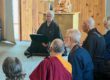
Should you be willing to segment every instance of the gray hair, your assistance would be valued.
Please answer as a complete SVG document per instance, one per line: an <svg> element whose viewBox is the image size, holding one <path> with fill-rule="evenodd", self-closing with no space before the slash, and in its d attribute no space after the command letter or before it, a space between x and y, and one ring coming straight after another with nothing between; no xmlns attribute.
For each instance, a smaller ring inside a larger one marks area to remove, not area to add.
<svg viewBox="0 0 110 80"><path fill-rule="evenodd" d="M103 21L103 22L106 21L107 21L109 28L110 26L110 16L106 17L105 17Z"/></svg>
<svg viewBox="0 0 110 80"><path fill-rule="evenodd" d="M46 16L47 14L51 14L53 19L54 17L54 11L50 10L46 12Z"/></svg>
<svg viewBox="0 0 110 80"><path fill-rule="evenodd" d="M110 20L110 16L108 16L104 18L104 21L109 21Z"/></svg>
<svg viewBox="0 0 110 80"><path fill-rule="evenodd" d="M89 28L91 29L95 27L95 22L93 18L91 16L88 20Z"/></svg>
<svg viewBox="0 0 110 80"><path fill-rule="evenodd" d="M64 50L64 44L62 40L60 39L57 39L53 40L51 44L51 48L52 48L54 52L59 53L60 53L64 52L65 48Z"/></svg>
<svg viewBox="0 0 110 80"><path fill-rule="evenodd" d="M80 43L81 33L79 30L68 29L67 32L67 36L68 36L74 41L77 43Z"/></svg>
<svg viewBox="0 0 110 80"><path fill-rule="evenodd" d="M2 66L3 70L3 71L5 74L7 78L6 80L22 80L22 65L20 61L17 57L7 57L4 61Z"/></svg>

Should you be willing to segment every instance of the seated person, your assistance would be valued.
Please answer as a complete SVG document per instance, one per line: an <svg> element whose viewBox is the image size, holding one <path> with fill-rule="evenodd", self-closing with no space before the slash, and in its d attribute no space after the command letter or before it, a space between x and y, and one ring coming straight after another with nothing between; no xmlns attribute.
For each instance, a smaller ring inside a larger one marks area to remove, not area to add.
<svg viewBox="0 0 110 80"><path fill-rule="evenodd" d="M43 60L38 66L39 67L36 67L32 73L30 75L30 80L72 80L72 70L70 62L69 64L64 58L63 60L62 54L64 51L64 45L63 41L59 39L56 39L52 41L50 48L51 56L48 57Z"/></svg>
<svg viewBox="0 0 110 80"><path fill-rule="evenodd" d="M65 41L66 46L70 48L71 50L68 57L68 61L71 63L72 67L72 75L73 79L71 80L93 80L93 64L92 59L90 55L87 50L80 46L80 42L81 34L78 30L68 29L70 30L67 30Z"/></svg>
<svg viewBox="0 0 110 80"><path fill-rule="evenodd" d="M23 74L22 67L22 65L20 61L17 57L7 57L4 61L2 66L3 70L3 72L4 72L6 76L6 80L24 80L24 78L25 74Z"/></svg>
<svg viewBox="0 0 110 80"><path fill-rule="evenodd" d="M54 39L58 38L63 40L63 38L59 27L57 23L56 25L56 22L52 19L54 19L54 12L52 11L48 11L46 14L46 21L43 23L41 25L37 32L37 34L41 34L47 37L49 41L50 44ZM25 55L29 56L28 55L30 56L28 57L30 57L32 53L30 52L33 52L33 48L31 51L30 48L30 47L26 50ZM50 46L46 43L42 42L41 46L42 45L45 49L46 48ZM66 56L67 54L66 49L65 47L65 51L63 55ZM49 54L47 53L48 54L44 54L41 56L46 56ZM34 49L38 50L36 48ZM38 55L40 54L35 54ZM36 52L39 53L37 51ZM42 54L42 53L41 52L41 54ZM34 52L35 52L35 51L34 51Z"/></svg>
<svg viewBox="0 0 110 80"><path fill-rule="evenodd" d="M54 12L52 11L47 11L46 16L46 21L43 23L41 25L37 32L37 34L42 34L48 37L48 38L50 42L51 43L54 39L58 38L63 40L62 34L59 26L54 20ZM66 48L65 47L65 51L63 55L66 56L67 54ZM43 43L42 44L44 47L49 46L47 44Z"/></svg>
<svg viewBox="0 0 110 80"><path fill-rule="evenodd" d="M37 32L37 34L42 34L48 37L50 42L51 42L55 39L58 38L63 39L62 36L59 26L53 19L54 19L54 12L52 11L48 11L46 14L46 21L43 23L41 25Z"/></svg>
<svg viewBox="0 0 110 80"><path fill-rule="evenodd" d="M48 37L42 34L31 34L30 36L32 41L31 42L30 48L29 46L28 48L25 52L24 54L29 58L29 57L34 56L49 56L50 55L49 52L48 48L49 50L48 46L43 46L42 43L45 43L46 45L49 44L49 40Z"/></svg>

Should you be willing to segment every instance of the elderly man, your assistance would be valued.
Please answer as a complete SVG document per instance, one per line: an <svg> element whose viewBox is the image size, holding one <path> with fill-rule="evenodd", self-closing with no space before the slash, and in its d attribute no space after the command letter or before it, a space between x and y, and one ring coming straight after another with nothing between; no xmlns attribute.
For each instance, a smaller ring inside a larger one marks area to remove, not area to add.
<svg viewBox="0 0 110 80"><path fill-rule="evenodd" d="M85 40L83 44L83 46L90 54L94 63L94 66L95 70L94 70L96 74L96 75L94 76L98 78L95 80L99 80L97 79L101 80L100 76L101 78L101 74L103 71L103 60L106 46L105 43L104 37L99 33L95 27L95 22L93 18L91 17L86 21L85 21L82 27L84 32L88 34L86 39Z"/></svg>
<svg viewBox="0 0 110 80"><path fill-rule="evenodd" d="M91 57L89 53L83 48L79 45L81 36L81 33L77 30L69 29L66 34L65 42L66 46L70 48L71 50L68 57L68 61L72 64L72 72L73 80L93 80L93 65Z"/></svg>
<svg viewBox="0 0 110 80"><path fill-rule="evenodd" d="M110 80L110 73L109 75L110 71L110 17L108 17L104 19L104 26L106 30L106 34L104 36L106 44L106 53L104 55L105 62L104 69L104 73L103 71L104 77L103 76L104 79L102 80Z"/></svg>
<svg viewBox="0 0 110 80"><path fill-rule="evenodd" d="M17 57L7 57L4 61L2 66L3 70L3 71L5 74L7 78L5 79L8 80L24 80L24 78L25 74L23 74L22 65L20 61Z"/></svg>
<svg viewBox="0 0 110 80"><path fill-rule="evenodd" d="M103 36L99 33L95 27L95 22L93 18L91 17L86 21L85 21L82 27L84 32L88 34L88 35L83 44L83 47L88 50L92 58L100 57L104 54L105 48L105 41Z"/></svg>
<svg viewBox="0 0 110 80"><path fill-rule="evenodd" d="M30 78L30 80L72 80L72 71L71 64L67 62L67 61L62 58L62 54L64 51L64 45L63 41L59 39L54 39L56 40L52 40L54 41L52 42L50 47L51 55L50 57L44 59L35 70L31 73Z"/></svg>

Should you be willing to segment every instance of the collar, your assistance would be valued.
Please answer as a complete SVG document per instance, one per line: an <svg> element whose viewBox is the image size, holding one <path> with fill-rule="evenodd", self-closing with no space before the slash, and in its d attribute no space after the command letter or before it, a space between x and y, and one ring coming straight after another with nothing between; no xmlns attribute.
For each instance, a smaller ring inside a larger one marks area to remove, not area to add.
<svg viewBox="0 0 110 80"><path fill-rule="evenodd" d="M79 47L80 49L80 46L78 44L76 45L72 48L70 53L71 53L75 52Z"/></svg>

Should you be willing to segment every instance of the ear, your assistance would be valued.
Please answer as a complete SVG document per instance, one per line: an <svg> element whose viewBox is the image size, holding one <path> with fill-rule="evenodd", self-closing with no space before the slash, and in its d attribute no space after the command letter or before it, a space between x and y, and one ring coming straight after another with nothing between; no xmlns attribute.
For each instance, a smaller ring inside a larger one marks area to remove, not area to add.
<svg viewBox="0 0 110 80"><path fill-rule="evenodd" d="M50 47L49 49L50 53L52 51L52 47Z"/></svg>

